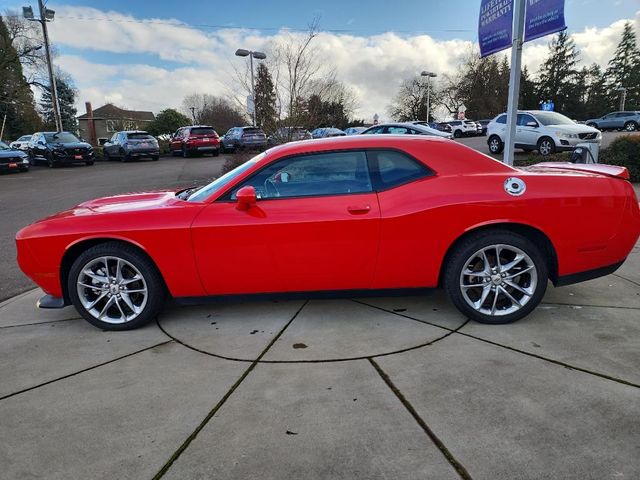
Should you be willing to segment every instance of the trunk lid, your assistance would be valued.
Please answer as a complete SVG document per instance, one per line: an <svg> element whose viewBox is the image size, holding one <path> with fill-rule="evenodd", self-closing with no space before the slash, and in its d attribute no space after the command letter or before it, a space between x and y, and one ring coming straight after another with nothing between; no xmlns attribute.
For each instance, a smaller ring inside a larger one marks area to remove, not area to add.
<svg viewBox="0 0 640 480"><path fill-rule="evenodd" d="M582 172L629 180L630 176L627 168L622 166L599 164L580 164L565 162L545 162L527 167L521 167L522 170L540 173L547 171L555 172L559 171Z"/></svg>

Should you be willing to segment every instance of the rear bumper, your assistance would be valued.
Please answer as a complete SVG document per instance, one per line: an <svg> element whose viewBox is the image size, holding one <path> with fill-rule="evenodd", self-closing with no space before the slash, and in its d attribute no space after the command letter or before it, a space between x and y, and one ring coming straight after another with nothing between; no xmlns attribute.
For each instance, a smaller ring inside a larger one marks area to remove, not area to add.
<svg viewBox="0 0 640 480"><path fill-rule="evenodd" d="M624 263L625 260L607 266L585 271L562 276L559 277L555 283L556 287L564 286L582 282L608 275L614 272Z"/></svg>

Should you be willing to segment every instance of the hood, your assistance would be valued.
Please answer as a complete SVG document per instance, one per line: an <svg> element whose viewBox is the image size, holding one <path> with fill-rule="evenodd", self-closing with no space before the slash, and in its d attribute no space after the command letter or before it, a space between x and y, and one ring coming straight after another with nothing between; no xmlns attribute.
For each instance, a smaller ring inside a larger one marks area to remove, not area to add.
<svg viewBox="0 0 640 480"><path fill-rule="evenodd" d="M147 192L124 194L100 198L92 200L80 204L75 208L86 209L100 213L106 213L132 211L161 208L168 205L176 200L175 192L179 190L172 190L170 191L165 191Z"/></svg>
<svg viewBox="0 0 640 480"><path fill-rule="evenodd" d="M574 134L583 133L601 133L597 129L586 125L578 124L568 124L564 125L548 125L545 127L555 129L567 133L576 133Z"/></svg>
<svg viewBox="0 0 640 480"><path fill-rule="evenodd" d="M0 150L0 158L14 158L18 157L20 158L24 158L27 156L23 151L19 150Z"/></svg>
<svg viewBox="0 0 640 480"><path fill-rule="evenodd" d="M66 143L56 142L52 142L48 144L54 148L90 148L91 146L90 144L83 142L74 142Z"/></svg>

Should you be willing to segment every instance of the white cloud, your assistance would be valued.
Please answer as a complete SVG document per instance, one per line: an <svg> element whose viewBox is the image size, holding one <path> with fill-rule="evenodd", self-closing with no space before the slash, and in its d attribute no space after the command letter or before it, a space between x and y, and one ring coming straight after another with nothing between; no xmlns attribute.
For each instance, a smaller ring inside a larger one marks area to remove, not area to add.
<svg viewBox="0 0 640 480"><path fill-rule="evenodd" d="M232 55L237 47L267 50L272 42L289 33L283 32L267 35L258 32L231 28L209 31L190 27L172 19L139 19L114 11L103 12L93 8L58 6L56 20L50 24L52 38L56 44L80 50L80 54L58 56L56 63L73 76L79 88L79 111L83 111L83 101L92 101L94 108L109 100L129 108L157 110L179 106L184 96L194 92L244 96L235 79L233 66L241 68L243 60ZM376 113L386 117L386 107L403 79L426 69L436 72L440 75L454 73L461 59L473 45L469 40L439 40L427 35L405 37L390 32L366 37L339 34L323 33L314 41L313 50L323 64L335 70L337 77L358 93L359 116L369 119ZM605 66L619 41L625 19L603 28L589 27L572 35L581 53L581 59L584 64L595 62ZM523 61L534 74L546 56L548 39L542 39L525 46ZM122 65L103 64L90 60L96 51L122 54ZM147 54L160 60L161 67L138 63L130 64L126 54ZM632 20L640 37L640 10Z"/></svg>

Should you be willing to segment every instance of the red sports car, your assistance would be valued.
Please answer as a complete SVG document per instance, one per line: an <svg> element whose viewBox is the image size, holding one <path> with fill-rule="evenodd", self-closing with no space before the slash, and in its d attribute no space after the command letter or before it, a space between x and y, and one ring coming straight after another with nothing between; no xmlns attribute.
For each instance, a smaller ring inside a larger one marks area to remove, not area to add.
<svg viewBox="0 0 640 480"><path fill-rule="evenodd" d="M624 261L640 235L640 210L626 168L603 165L544 163L529 168L513 168L455 142L426 136L354 136L292 143L270 149L204 187L185 190L127 194L90 201L30 225L17 233L18 261L23 271L48 294L39 301L40 307L53 308L72 304L90 323L104 329L121 330L138 327L158 314L167 295L186 303L203 298L252 294L311 296L316 292L357 296L400 289L407 291L442 286L458 309L473 320L489 323L508 323L524 317L541 301L549 280L560 286L612 273Z"/></svg>

